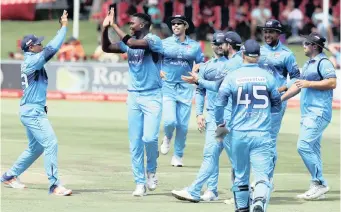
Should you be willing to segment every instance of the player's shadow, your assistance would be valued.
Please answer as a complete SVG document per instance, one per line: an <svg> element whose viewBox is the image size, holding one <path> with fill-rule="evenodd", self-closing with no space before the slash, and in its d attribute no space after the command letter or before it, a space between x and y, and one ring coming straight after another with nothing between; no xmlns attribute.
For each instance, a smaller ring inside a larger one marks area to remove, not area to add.
<svg viewBox="0 0 341 212"><path fill-rule="evenodd" d="M292 190L278 190L276 189L275 193L292 193L301 194L306 192L306 190L290 189ZM338 190L333 190L331 191L330 191L326 194L340 194L340 191Z"/></svg>
<svg viewBox="0 0 341 212"><path fill-rule="evenodd" d="M75 189L73 190L73 194L90 193L115 193L122 194L131 193L131 191L129 190L119 190L111 188L105 188L101 189Z"/></svg>
<svg viewBox="0 0 341 212"><path fill-rule="evenodd" d="M299 205L304 203L304 201L301 201L293 197L271 197L270 202L269 204L274 205L286 205L284 204L291 205Z"/></svg>

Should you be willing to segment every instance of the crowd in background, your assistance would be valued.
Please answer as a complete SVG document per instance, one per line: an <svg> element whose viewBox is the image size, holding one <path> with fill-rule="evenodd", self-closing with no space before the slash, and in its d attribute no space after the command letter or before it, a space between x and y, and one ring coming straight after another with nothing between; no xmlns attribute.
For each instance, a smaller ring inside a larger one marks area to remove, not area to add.
<svg viewBox="0 0 341 212"><path fill-rule="evenodd" d="M264 25L265 21L271 18L278 19L287 30L280 40L287 44L302 44L302 38L299 34L308 34L313 31L317 31L322 35L327 38L329 43L340 42L340 0L330 0L329 11L329 26L323 25L323 1L319 0L214 0L102 0L98 1L88 0L82 0L81 13L81 17L87 17L98 22L98 35L101 31L101 24L110 7L114 7L116 12L116 18L117 22L120 26L124 26L128 24L130 15L139 12L148 13L152 19L152 32L163 38L170 36L171 32L166 24L167 18L176 15L184 15L191 18L196 28L195 32L190 36L200 42L204 52L205 45L204 42L210 39L215 30L221 30L223 31L234 30L245 40L249 38L253 38L261 41L262 36L257 26ZM100 47L100 36L98 36L98 47L92 56L85 56L81 43L73 38L70 38L63 46L57 58L62 61L73 61L89 59L114 62L124 60L126 56L108 55L101 51ZM73 1L69 0L69 13L72 19ZM83 9L86 5L91 6L93 10L89 11Z"/></svg>

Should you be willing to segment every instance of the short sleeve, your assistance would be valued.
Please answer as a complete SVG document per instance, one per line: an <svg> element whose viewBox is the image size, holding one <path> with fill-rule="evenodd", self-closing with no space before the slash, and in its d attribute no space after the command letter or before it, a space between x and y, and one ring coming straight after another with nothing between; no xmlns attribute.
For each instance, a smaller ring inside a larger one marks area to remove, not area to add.
<svg viewBox="0 0 341 212"><path fill-rule="evenodd" d="M202 63L205 61L205 58L203 53L200 47L201 46L198 46L198 50L197 50L195 63L197 64Z"/></svg>
<svg viewBox="0 0 341 212"><path fill-rule="evenodd" d="M161 39L157 36L152 34L148 34L144 39L148 42L149 48L152 52L161 53L162 53L163 49L162 47L162 43Z"/></svg>
<svg viewBox="0 0 341 212"><path fill-rule="evenodd" d="M129 47L121 41L117 43L119 44L118 45L121 51L126 52L127 52Z"/></svg>
<svg viewBox="0 0 341 212"><path fill-rule="evenodd" d="M323 79L336 78L335 68L334 67L332 63L331 62L331 61L325 59L321 61L319 69L321 74L323 78Z"/></svg>

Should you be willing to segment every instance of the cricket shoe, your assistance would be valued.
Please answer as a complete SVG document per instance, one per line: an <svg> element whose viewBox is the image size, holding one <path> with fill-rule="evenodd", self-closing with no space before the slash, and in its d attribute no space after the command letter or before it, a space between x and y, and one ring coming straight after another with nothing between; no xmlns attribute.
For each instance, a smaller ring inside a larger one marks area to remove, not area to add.
<svg viewBox="0 0 341 212"><path fill-rule="evenodd" d="M18 189L23 189L27 187L24 184L20 182L19 178L18 178L14 176L7 176L7 175L5 172L1 178L1 182L7 187Z"/></svg>
<svg viewBox="0 0 341 212"><path fill-rule="evenodd" d="M183 162L183 158L180 158L176 156L173 156L171 161L171 165L175 167L183 167L184 166Z"/></svg>
<svg viewBox="0 0 341 212"><path fill-rule="evenodd" d="M175 198L179 200L193 202L193 203L197 203L201 200L194 199L194 197L188 192L186 188L185 189L177 191L178 190L174 190L173 189L172 194Z"/></svg>
<svg viewBox="0 0 341 212"><path fill-rule="evenodd" d="M325 195L330 189L328 186L322 185L317 182L312 182L310 186L309 190L302 194L298 195L297 196L298 199L311 200L316 200L325 199Z"/></svg>
<svg viewBox="0 0 341 212"><path fill-rule="evenodd" d="M142 184L138 184L137 186L136 184L136 188L135 190L132 194L133 196L138 197L146 196L147 195L146 190L146 186Z"/></svg>
<svg viewBox="0 0 341 212"><path fill-rule="evenodd" d="M234 202L234 198L231 198L224 201L224 203L228 205L232 205L236 202Z"/></svg>
<svg viewBox="0 0 341 212"><path fill-rule="evenodd" d="M260 205L256 205L253 209L252 212L264 212L264 210Z"/></svg>
<svg viewBox="0 0 341 212"><path fill-rule="evenodd" d="M215 193L209 190L206 190L202 196L200 198L201 200L206 201L216 201L218 200L218 196L214 194Z"/></svg>
<svg viewBox="0 0 341 212"><path fill-rule="evenodd" d="M164 155L165 155L169 152L170 148L170 145L171 139L169 139L165 136L164 136L160 149L161 153Z"/></svg>
<svg viewBox="0 0 341 212"><path fill-rule="evenodd" d="M53 194L57 196L70 196L72 194L72 190L68 189L67 189L64 187L60 185L56 186L55 185L52 189L51 187L52 193Z"/></svg>
<svg viewBox="0 0 341 212"><path fill-rule="evenodd" d="M149 191L153 191L157 188L158 180L158 179L155 173L147 173L147 187Z"/></svg>

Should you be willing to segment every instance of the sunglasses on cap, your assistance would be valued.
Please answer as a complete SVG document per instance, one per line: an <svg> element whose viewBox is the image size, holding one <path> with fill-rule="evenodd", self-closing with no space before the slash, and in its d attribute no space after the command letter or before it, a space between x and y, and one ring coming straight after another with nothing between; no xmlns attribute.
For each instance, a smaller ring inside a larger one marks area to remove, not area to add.
<svg viewBox="0 0 341 212"><path fill-rule="evenodd" d="M178 25L184 25L184 23L182 22L175 22L171 24L173 25L171 26Z"/></svg>

